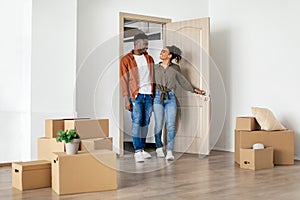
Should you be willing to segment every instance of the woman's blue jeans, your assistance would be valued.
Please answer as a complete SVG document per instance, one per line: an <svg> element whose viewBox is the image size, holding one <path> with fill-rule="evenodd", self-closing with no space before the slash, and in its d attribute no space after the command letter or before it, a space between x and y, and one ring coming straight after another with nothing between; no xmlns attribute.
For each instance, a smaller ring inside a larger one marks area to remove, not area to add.
<svg viewBox="0 0 300 200"><path fill-rule="evenodd" d="M168 93L168 99L164 98L162 102L160 102L160 97L161 91L157 90L155 95L153 108L154 112L155 122L155 129L154 127L155 139L156 147L159 148L163 146L162 139L162 131L164 120L164 116L166 119L167 137L167 141L168 143L166 149L168 151L172 151L174 147L174 141L176 133L176 121L177 109L176 98L174 92L172 91Z"/></svg>
<svg viewBox="0 0 300 200"><path fill-rule="evenodd" d="M132 104L132 110L131 114L132 124L132 134L133 144L135 151L140 151L144 149L145 147L146 139L148 131L148 126L150 122L150 119L153 108L153 100L150 94L138 94L136 98L137 99L130 99Z"/></svg>

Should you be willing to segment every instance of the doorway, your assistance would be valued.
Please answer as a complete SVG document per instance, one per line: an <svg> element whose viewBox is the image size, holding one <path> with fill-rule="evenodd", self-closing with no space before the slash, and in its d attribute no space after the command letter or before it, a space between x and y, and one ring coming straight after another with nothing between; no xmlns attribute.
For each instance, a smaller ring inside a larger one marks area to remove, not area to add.
<svg viewBox="0 0 300 200"><path fill-rule="evenodd" d="M171 22L171 19L155 17L120 12L120 17L120 53L120 57L130 52L133 48L133 36L141 32L146 33L149 39L148 53L153 57L155 63L159 63L159 55L161 50L164 45L164 34L163 32L165 24ZM132 142L131 133L131 119L130 112L124 109L123 97L120 94L120 108L119 106L120 114L120 123L120 136L119 134L120 142L120 156L124 155L125 147L127 150L127 144ZM146 142L154 145L154 118L152 114Z"/></svg>
<svg viewBox="0 0 300 200"><path fill-rule="evenodd" d="M189 20L172 23L170 19L125 13L120 13L120 58L127 53L133 48L133 36L137 33L143 31L149 36L149 53L158 64L160 51L164 45L175 45L180 47L184 51L182 55L183 59L180 66L182 72L193 85L199 88L203 89L209 93L209 22L209 18ZM178 107L179 111L178 113L177 134L175 141L174 151L208 155L210 150L209 143L210 107L210 102L205 101L204 99L194 94L183 91L179 91L180 95L178 97L179 103ZM119 137L120 151L120 156L124 155L124 142L131 141L131 123L130 112L124 109L123 98L120 91L119 107L120 113L119 117L120 133ZM147 142L154 143L154 120L152 115L152 117L147 138Z"/></svg>

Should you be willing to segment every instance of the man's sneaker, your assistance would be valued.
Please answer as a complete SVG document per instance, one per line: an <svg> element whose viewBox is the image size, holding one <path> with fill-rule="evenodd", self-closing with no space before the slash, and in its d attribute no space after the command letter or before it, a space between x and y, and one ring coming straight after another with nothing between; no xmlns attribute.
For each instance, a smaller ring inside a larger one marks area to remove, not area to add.
<svg viewBox="0 0 300 200"><path fill-rule="evenodd" d="M139 151L134 154L135 160L137 163L144 162L144 158L143 153L142 151Z"/></svg>
<svg viewBox="0 0 300 200"><path fill-rule="evenodd" d="M170 161L174 160L174 155L173 157L172 151L167 151L167 154L165 158L166 160Z"/></svg>
<svg viewBox="0 0 300 200"><path fill-rule="evenodd" d="M148 159L152 158L151 157L151 154L143 150L142 152L143 158Z"/></svg>
<svg viewBox="0 0 300 200"><path fill-rule="evenodd" d="M165 155L163 151L163 148L161 147L159 148L157 148L156 151L157 157L161 158L165 157Z"/></svg>

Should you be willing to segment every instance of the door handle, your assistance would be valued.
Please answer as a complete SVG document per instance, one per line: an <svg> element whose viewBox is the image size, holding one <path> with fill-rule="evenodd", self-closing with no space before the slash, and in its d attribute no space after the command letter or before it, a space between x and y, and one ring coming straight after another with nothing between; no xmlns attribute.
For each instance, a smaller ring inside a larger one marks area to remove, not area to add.
<svg viewBox="0 0 300 200"><path fill-rule="evenodd" d="M211 98L209 94L205 94L207 95L203 95L203 100L207 102L209 102Z"/></svg>

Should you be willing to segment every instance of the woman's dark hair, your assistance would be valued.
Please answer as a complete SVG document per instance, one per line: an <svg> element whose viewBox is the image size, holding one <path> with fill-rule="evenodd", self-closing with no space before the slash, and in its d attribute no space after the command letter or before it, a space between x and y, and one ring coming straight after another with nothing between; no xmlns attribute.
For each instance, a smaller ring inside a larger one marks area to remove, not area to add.
<svg viewBox="0 0 300 200"><path fill-rule="evenodd" d="M174 58L178 64L179 63L182 57L181 56L182 51L177 47L173 45L171 46L166 46L166 49L167 47L169 51L172 56L170 60L172 61Z"/></svg>

